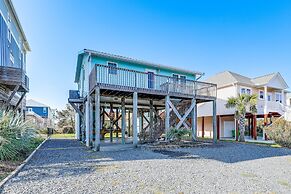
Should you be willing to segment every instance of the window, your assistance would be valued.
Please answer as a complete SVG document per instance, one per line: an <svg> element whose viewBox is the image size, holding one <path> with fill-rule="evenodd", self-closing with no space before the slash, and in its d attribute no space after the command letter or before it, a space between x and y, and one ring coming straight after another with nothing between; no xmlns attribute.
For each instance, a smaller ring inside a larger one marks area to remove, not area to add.
<svg viewBox="0 0 291 194"><path fill-rule="evenodd" d="M173 78L174 83L178 83L179 79L179 75L175 74L173 74L173 76L174 80Z"/></svg>
<svg viewBox="0 0 291 194"><path fill-rule="evenodd" d="M270 94L268 94L268 101L272 101L272 95Z"/></svg>
<svg viewBox="0 0 291 194"><path fill-rule="evenodd" d="M14 63L14 57L12 53L10 51L10 60L13 65Z"/></svg>
<svg viewBox="0 0 291 194"><path fill-rule="evenodd" d="M259 97L260 99L264 99L264 91L259 91Z"/></svg>
<svg viewBox="0 0 291 194"><path fill-rule="evenodd" d="M32 108L28 108L28 112L32 112Z"/></svg>
<svg viewBox="0 0 291 194"><path fill-rule="evenodd" d="M251 93L251 89L247 88L241 88L241 94L246 94L250 95Z"/></svg>
<svg viewBox="0 0 291 194"><path fill-rule="evenodd" d="M278 102L282 103L282 97L281 93L276 93L275 98L276 102Z"/></svg>
<svg viewBox="0 0 291 194"><path fill-rule="evenodd" d="M45 107L43 109L43 113L47 113L47 111Z"/></svg>
<svg viewBox="0 0 291 194"><path fill-rule="evenodd" d="M11 42L11 35L12 37L10 29L8 29L7 34L7 38L9 42L10 44Z"/></svg>
<svg viewBox="0 0 291 194"><path fill-rule="evenodd" d="M109 62L108 61L109 70L108 68L108 73L111 74L117 75L117 68L116 70L117 66L117 63Z"/></svg>
<svg viewBox="0 0 291 194"><path fill-rule="evenodd" d="M180 78L181 85L182 84L184 84L185 86L186 82L186 76L181 75Z"/></svg>

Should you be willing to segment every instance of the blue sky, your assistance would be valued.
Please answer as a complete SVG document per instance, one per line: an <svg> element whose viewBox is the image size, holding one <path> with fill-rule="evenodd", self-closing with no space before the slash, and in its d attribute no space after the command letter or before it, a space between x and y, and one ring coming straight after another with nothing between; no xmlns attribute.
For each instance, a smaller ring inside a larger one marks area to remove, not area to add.
<svg viewBox="0 0 291 194"><path fill-rule="evenodd" d="M205 78L221 71L230 70L248 76L254 77L273 72L280 72L291 87L291 1L261 0L221 0L182 1L164 0L64 0L12 0L32 49L27 61L27 71L30 78L30 92L27 98L33 98L56 108L62 108L67 101L68 90L76 88L74 77L77 54L79 50L86 48L122 55L186 69L206 72Z"/></svg>

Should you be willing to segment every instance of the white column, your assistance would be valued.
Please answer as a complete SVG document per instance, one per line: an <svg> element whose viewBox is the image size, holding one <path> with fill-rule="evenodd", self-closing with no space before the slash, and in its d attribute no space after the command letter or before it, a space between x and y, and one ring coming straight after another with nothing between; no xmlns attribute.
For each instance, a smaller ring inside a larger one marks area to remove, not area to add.
<svg viewBox="0 0 291 194"><path fill-rule="evenodd" d="M267 92L268 88L267 86L264 86L264 114L268 114L268 90Z"/></svg>
<svg viewBox="0 0 291 194"><path fill-rule="evenodd" d="M122 144L125 144L125 139L126 123L126 115L125 102L125 98L123 98L121 99L122 113L122 130L121 128L122 132Z"/></svg>
<svg viewBox="0 0 291 194"><path fill-rule="evenodd" d="M282 104L285 105L286 104L285 97L285 91L283 89L281 92L282 100Z"/></svg>
<svg viewBox="0 0 291 194"><path fill-rule="evenodd" d="M80 117L78 113L75 113L75 138L78 140L80 140Z"/></svg>
<svg viewBox="0 0 291 194"><path fill-rule="evenodd" d="M168 102L170 101L170 98L167 94L165 101L165 133L167 133L170 129L170 106Z"/></svg>
<svg viewBox="0 0 291 194"><path fill-rule="evenodd" d="M86 142L86 146L90 147L89 146L90 136L90 118L89 120L90 114L90 110L89 99L89 95L85 104L86 109L85 107L85 130Z"/></svg>
<svg viewBox="0 0 291 194"><path fill-rule="evenodd" d="M213 124L213 140L215 144L217 141L217 121L216 117L217 115L216 104L216 100L214 100L213 103L213 116L212 120Z"/></svg>
<svg viewBox="0 0 291 194"><path fill-rule="evenodd" d="M100 149L100 135L101 127L100 104L100 89L97 87L96 86L95 93L95 140L94 147L95 151L99 151Z"/></svg>
<svg viewBox="0 0 291 194"><path fill-rule="evenodd" d="M267 116L268 112L268 87L266 86L264 86L264 119L266 114ZM263 128L263 135L262 139L265 140L265 131Z"/></svg>
<svg viewBox="0 0 291 194"><path fill-rule="evenodd" d="M192 104L196 104L195 105L193 109L191 114L191 118L192 122L191 121L192 127L192 140L195 141L197 140L197 107L196 100L194 97L192 100Z"/></svg>
<svg viewBox="0 0 291 194"><path fill-rule="evenodd" d="M134 92L133 95L133 110L132 117L133 133L133 145L136 146L137 146L138 142L137 126L137 119L138 103L138 97L137 92Z"/></svg>

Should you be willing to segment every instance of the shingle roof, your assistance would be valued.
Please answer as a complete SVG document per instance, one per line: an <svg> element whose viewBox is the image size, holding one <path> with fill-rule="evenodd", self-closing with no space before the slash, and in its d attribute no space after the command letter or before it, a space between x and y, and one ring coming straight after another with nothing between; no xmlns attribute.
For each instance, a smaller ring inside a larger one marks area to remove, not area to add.
<svg viewBox="0 0 291 194"><path fill-rule="evenodd" d="M207 82L217 84L217 87L222 87L237 83L249 86L260 86L268 84L271 80L277 76L281 76L280 77L282 80L282 84L284 81L284 85L285 89L289 87L282 77L280 73L273 73L258 77L254 78L250 78L230 71L225 71L220 73L219 73L205 80Z"/></svg>
<svg viewBox="0 0 291 194"><path fill-rule="evenodd" d="M236 73L229 71L226 71L219 73L205 80L207 82L213 83L217 84L218 87L222 87L236 83L239 83L248 85L253 86L254 84L251 80L250 78L246 77Z"/></svg>
<svg viewBox="0 0 291 194"><path fill-rule="evenodd" d="M270 74L258 77L252 79L252 83L253 82L257 85L264 85L271 81L275 76L277 76L278 73L272 73Z"/></svg>
<svg viewBox="0 0 291 194"><path fill-rule="evenodd" d="M44 104L31 99L30 99L26 101L26 106L31 107L50 107Z"/></svg>

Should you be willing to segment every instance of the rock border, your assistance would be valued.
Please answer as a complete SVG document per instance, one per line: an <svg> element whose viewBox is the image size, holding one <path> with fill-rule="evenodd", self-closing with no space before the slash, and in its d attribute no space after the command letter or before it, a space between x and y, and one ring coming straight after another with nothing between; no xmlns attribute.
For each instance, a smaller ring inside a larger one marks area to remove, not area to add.
<svg viewBox="0 0 291 194"><path fill-rule="evenodd" d="M24 167L31 159L36 152L49 138L50 140L50 137L46 138L30 155L23 161L21 165L20 165L13 171L4 179L0 182L0 193L1 191L2 190L4 185L12 178L16 176Z"/></svg>

